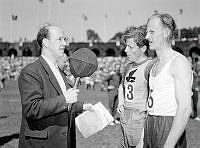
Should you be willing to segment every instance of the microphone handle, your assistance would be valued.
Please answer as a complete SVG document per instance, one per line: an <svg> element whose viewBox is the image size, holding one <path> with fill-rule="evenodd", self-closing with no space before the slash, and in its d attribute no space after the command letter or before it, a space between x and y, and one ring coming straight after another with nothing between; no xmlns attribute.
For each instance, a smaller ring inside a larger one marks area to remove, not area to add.
<svg viewBox="0 0 200 148"><path fill-rule="evenodd" d="M75 80L74 87L73 88L77 89L78 88L79 80L80 82L80 77L77 77Z"/></svg>

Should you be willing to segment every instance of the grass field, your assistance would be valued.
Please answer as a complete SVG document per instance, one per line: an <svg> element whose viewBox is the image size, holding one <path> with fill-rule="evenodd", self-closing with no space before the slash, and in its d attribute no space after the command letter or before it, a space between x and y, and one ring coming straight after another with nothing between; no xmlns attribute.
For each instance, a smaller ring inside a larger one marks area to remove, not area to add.
<svg viewBox="0 0 200 148"><path fill-rule="evenodd" d="M19 134L19 130L21 119L21 108L19 92L17 86L17 82L15 81L7 81L6 86L2 92L0 92L0 147L5 148L17 148ZM120 132L119 125L115 125L117 126L108 126L104 129L96 134L86 139L83 138L81 134L77 130L77 148L117 148L117 146L119 142L119 134ZM200 122L194 120L190 120L187 126L187 128L188 148L200 148ZM87 90L84 89L83 86L80 86L81 94L82 95L84 96L82 101L89 102L93 104L94 104L100 101L107 107L108 101L108 97L106 92L101 92L98 87L99 86L95 87L95 91ZM198 108L200 108L200 105L198 105ZM91 99L88 98L93 98Z"/></svg>

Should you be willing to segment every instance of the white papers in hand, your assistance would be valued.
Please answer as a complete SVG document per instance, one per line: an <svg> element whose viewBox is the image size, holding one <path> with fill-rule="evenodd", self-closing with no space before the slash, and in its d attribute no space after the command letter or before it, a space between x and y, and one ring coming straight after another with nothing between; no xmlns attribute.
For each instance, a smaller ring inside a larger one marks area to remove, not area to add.
<svg viewBox="0 0 200 148"><path fill-rule="evenodd" d="M99 102L93 106L94 111L86 111L81 114L75 118L75 121L76 125L83 136L85 138L86 138L96 133L104 128L110 123L115 120L113 118L111 115L103 105L101 102Z"/></svg>

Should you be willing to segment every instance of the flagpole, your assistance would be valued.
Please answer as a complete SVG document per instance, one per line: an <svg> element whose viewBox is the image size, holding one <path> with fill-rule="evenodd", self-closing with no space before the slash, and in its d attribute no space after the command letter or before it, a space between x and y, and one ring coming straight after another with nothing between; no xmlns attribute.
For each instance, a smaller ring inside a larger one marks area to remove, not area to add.
<svg viewBox="0 0 200 148"><path fill-rule="evenodd" d="M51 0L48 0L48 21L50 24L51 16Z"/></svg>
<svg viewBox="0 0 200 148"><path fill-rule="evenodd" d="M81 34L80 32L81 36L81 40L82 42L87 40L85 38L87 37L83 37L86 35L84 35L85 33L85 23L87 20L87 16L84 14L82 14L81 28Z"/></svg>
<svg viewBox="0 0 200 148"><path fill-rule="evenodd" d="M84 17L83 19L84 16L82 14L81 25L80 35L81 37L81 42L83 42L83 38L84 38L83 36L84 32L83 34L84 30L83 27L84 29Z"/></svg>
<svg viewBox="0 0 200 148"><path fill-rule="evenodd" d="M178 40L181 41L181 22L183 10L181 9L179 9L179 15L178 19L179 23L178 30Z"/></svg>
<svg viewBox="0 0 200 148"><path fill-rule="evenodd" d="M128 11L128 25L131 26L131 11Z"/></svg>
<svg viewBox="0 0 200 148"><path fill-rule="evenodd" d="M18 24L20 20L18 18L12 23L14 23L13 28L15 31L15 36L17 37L18 32L19 34ZM16 37L16 42L18 40Z"/></svg>
<svg viewBox="0 0 200 148"><path fill-rule="evenodd" d="M56 18L57 16L56 21L59 26L59 8L60 10L59 2L60 4L59 0L57 0L57 14Z"/></svg>
<svg viewBox="0 0 200 148"><path fill-rule="evenodd" d="M104 19L104 42L106 42L107 36L107 14L105 14Z"/></svg>
<svg viewBox="0 0 200 148"><path fill-rule="evenodd" d="M12 26L13 16L13 14L11 19L9 19L9 26L10 38L10 39L11 44L13 40L12 33Z"/></svg>

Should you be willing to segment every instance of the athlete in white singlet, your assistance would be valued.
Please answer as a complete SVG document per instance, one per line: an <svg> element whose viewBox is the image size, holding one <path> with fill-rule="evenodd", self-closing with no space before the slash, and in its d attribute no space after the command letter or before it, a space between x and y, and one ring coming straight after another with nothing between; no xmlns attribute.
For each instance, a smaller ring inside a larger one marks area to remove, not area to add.
<svg viewBox="0 0 200 148"><path fill-rule="evenodd" d="M168 14L154 14L148 19L147 24L147 33L146 38L149 42L149 48L156 51L157 59L150 72L150 76L149 81L150 91L147 105L149 105L147 109L148 113L144 128L144 148L186 148L187 146L185 129L191 113L191 107L192 85L193 77L190 63L189 62L186 57L173 50L171 44L176 25L174 19Z"/></svg>
<svg viewBox="0 0 200 148"><path fill-rule="evenodd" d="M162 116L175 116L177 107L177 104L175 96L175 92L174 79L172 75L169 75L170 71L170 67L172 63L173 65L173 60L178 56L183 56L178 53L175 53L175 54L165 65L160 72L160 73L155 76L152 75L152 69L150 72L149 82L150 92L150 96L148 99L148 103L147 108L148 106L148 111L149 115ZM153 69L155 66L155 65L151 68Z"/></svg>

